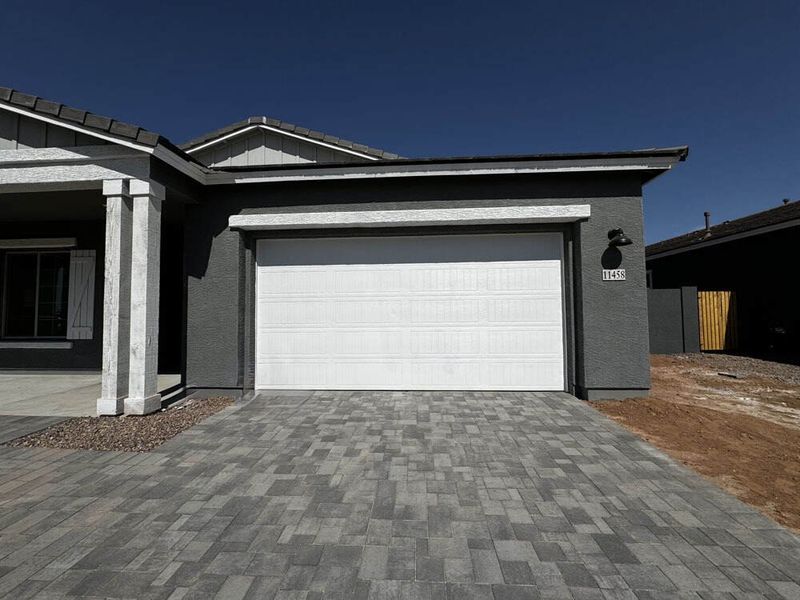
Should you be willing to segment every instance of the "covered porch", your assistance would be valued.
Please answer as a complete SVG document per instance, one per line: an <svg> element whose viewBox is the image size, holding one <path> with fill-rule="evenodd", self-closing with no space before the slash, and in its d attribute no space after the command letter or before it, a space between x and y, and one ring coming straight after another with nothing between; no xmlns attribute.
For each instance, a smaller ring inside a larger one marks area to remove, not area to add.
<svg viewBox="0 0 800 600"><path fill-rule="evenodd" d="M189 197L169 185L169 177L154 178L152 157L132 149L108 144L65 148L19 148L0 151L0 414L77 416L149 413L159 409L166 394L173 394L182 388L184 368L185 310L183 258L183 208Z"/></svg>
<svg viewBox="0 0 800 600"><path fill-rule="evenodd" d="M0 372L0 415L70 417L94 416L97 412L97 399L101 397L102 385L102 373L98 371L64 370L8 370ZM162 401L168 401L182 389L182 377L180 373L158 374L157 383L157 391L162 397Z"/></svg>

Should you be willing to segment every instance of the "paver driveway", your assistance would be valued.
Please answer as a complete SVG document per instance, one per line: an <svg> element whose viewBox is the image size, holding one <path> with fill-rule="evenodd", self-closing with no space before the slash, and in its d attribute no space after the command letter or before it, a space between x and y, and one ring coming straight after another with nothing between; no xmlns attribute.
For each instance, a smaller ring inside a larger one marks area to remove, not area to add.
<svg viewBox="0 0 800 600"><path fill-rule="evenodd" d="M540 598L800 598L800 539L678 465L574 398L559 393L439 393L317 392L258 397L225 410L149 455L0 448L0 594L17 598L79 596L154 598L454 598L458 600Z"/></svg>

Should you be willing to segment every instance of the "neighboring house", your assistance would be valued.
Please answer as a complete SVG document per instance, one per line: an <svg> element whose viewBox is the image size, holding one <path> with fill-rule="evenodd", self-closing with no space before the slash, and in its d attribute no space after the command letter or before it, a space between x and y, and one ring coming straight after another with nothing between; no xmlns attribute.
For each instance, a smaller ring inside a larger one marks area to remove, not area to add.
<svg viewBox="0 0 800 600"><path fill-rule="evenodd" d="M0 368L102 368L101 414L150 412L159 406L156 371L179 369L188 392L237 394L254 389L493 390L565 390L585 398L636 396L649 389L648 339L642 213L642 186L686 158L686 147L622 152L457 158L410 159L263 117L249 119L179 146L145 129L0 87L0 238L3 292ZM602 269L626 269L626 279L603 281ZM609 230L624 228L613 243L634 243L620 248L609 244Z"/></svg>
<svg viewBox="0 0 800 600"><path fill-rule="evenodd" d="M779 354L788 358L800 356L800 311L798 302L800 286L794 273L800 254L798 243L800 236L800 202L784 201L783 205L738 219L711 226L706 213L706 228L650 245L646 249L649 286L655 288L675 288L683 286L697 286L701 296L701 332L713 329L716 304L724 297L731 308L725 307L729 341L727 349L750 354ZM712 296L709 305L704 311L702 299L704 292ZM710 292L720 292L716 297Z"/></svg>

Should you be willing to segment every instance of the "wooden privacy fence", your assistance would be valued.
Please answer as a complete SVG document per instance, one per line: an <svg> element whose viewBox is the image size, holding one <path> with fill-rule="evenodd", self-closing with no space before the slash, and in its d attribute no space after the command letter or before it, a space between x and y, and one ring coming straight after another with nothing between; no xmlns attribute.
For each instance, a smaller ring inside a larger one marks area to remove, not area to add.
<svg viewBox="0 0 800 600"><path fill-rule="evenodd" d="M700 348L704 351L736 350L738 343L738 329L735 291L699 291L698 296L698 303L700 327Z"/></svg>

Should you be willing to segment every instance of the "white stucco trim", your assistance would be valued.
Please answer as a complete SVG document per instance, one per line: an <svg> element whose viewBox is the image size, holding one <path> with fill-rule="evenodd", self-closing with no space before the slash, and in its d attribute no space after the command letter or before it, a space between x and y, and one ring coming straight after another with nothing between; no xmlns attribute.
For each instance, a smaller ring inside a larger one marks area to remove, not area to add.
<svg viewBox="0 0 800 600"><path fill-rule="evenodd" d="M380 160L377 157L315 139L290 132L286 130L269 126L265 124L253 124L201 144L191 149L187 150L188 155L227 141L233 138L257 129L261 129L265 130L313 144L351 155L370 160Z"/></svg>
<svg viewBox="0 0 800 600"><path fill-rule="evenodd" d="M74 248L77 244L77 239L72 236L67 238L31 238L9 239L0 239L0 249L7 250L32 249L51 248Z"/></svg>
<svg viewBox="0 0 800 600"><path fill-rule="evenodd" d="M142 158L141 153L122 147L110 145L88 145L72 147L57 147L10 149L0 150L0 167L5 168L13 166L35 166L44 163L81 164L87 164L91 162L97 162L138 158Z"/></svg>
<svg viewBox="0 0 800 600"><path fill-rule="evenodd" d="M229 218L229 226L236 229L255 230L333 228L360 227L388 227L450 225L482 225L495 224L571 222L589 218L591 213L590 204L574 205L540 205L534 206L510 205L474 206L447 208L407 208L388 210L372 210L352 204L350 210L321 210L320 206L292 207L293 212L234 215Z"/></svg>
<svg viewBox="0 0 800 600"><path fill-rule="evenodd" d="M8 150L0 150L0 192L23 189L27 186L45 187L49 185L63 185L67 183L82 185L98 184L105 180L149 176L150 166L150 158L146 155L120 146L99 145L64 148L43 148Z"/></svg>

